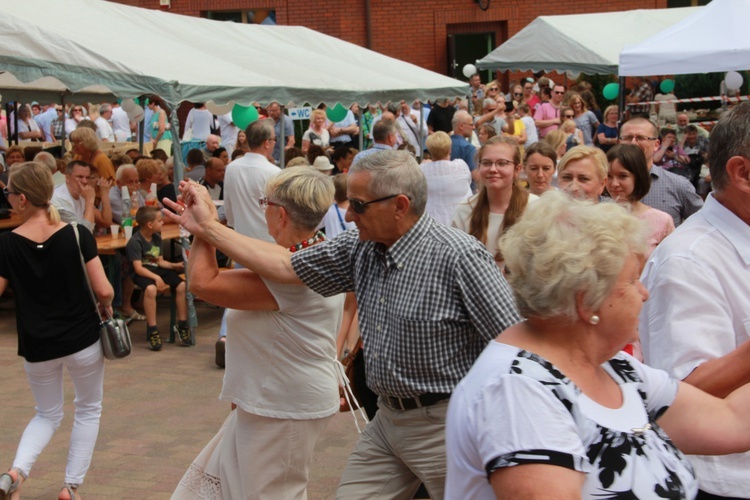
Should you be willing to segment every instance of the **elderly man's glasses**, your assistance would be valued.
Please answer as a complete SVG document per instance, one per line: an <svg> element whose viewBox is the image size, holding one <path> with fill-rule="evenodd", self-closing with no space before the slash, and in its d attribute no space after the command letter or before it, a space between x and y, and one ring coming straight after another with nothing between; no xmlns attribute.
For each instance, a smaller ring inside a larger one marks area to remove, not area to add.
<svg viewBox="0 0 750 500"><path fill-rule="evenodd" d="M366 202L354 199L348 199L350 205L354 211L356 213L361 215L365 213L367 209L368 205L384 201L389 200L400 195L398 194L393 194Z"/></svg>
<svg viewBox="0 0 750 500"><path fill-rule="evenodd" d="M618 138L622 142L631 142L634 140L639 143L644 142L653 141L657 139L656 137L650 137L638 135L636 136L630 135L626 135L628 136L622 136Z"/></svg>
<svg viewBox="0 0 750 500"><path fill-rule="evenodd" d="M259 204L260 208L264 211L269 207L267 206L274 206L283 207L283 205L281 205L270 200L266 197L264 196L259 199Z"/></svg>

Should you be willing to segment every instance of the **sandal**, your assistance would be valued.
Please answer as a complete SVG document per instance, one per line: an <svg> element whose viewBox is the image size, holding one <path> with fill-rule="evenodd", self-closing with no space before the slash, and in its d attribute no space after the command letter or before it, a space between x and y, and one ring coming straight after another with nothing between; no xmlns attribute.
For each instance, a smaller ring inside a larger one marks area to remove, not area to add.
<svg viewBox="0 0 750 500"><path fill-rule="evenodd" d="M60 500L60 496L64 491L68 492L69 500L80 500L76 493L78 488L78 484L70 484L66 483L58 496L58 500ZM61 499L66 500L68 499Z"/></svg>
<svg viewBox="0 0 750 500"><path fill-rule="evenodd" d="M142 321L146 320L146 316L139 313L135 310L133 310L133 312L129 314L122 312L121 313L123 317L128 323L132 321Z"/></svg>
<svg viewBox="0 0 750 500"><path fill-rule="evenodd" d="M16 468L12 468L7 472L0 475L0 497L8 497L18 489L18 488L27 477L22 471ZM10 473L12 471L16 472L16 480L14 481Z"/></svg>

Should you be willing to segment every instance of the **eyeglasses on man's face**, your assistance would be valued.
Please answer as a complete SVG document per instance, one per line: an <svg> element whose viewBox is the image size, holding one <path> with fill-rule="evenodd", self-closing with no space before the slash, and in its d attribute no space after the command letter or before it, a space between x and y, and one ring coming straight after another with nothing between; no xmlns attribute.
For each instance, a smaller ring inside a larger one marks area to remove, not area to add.
<svg viewBox="0 0 750 500"><path fill-rule="evenodd" d="M629 143L634 141L641 143L650 141L654 141L658 138L654 137L651 137L639 135L626 135L619 137L619 141Z"/></svg>
<svg viewBox="0 0 750 500"><path fill-rule="evenodd" d="M365 202L359 200L348 198L350 205L354 212L361 215L365 213L368 207L368 205L381 202L392 199L400 195L398 194L394 194L383 197L377 199Z"/></svg>

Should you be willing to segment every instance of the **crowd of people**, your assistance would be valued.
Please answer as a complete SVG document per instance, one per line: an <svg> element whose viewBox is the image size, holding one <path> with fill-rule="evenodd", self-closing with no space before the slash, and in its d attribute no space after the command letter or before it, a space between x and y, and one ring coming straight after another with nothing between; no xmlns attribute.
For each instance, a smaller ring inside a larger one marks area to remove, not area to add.
<svg viewBox="0 0 750 500"><path fill-rule="evenodd" d="M370 419L347 463L337 498L412 498L421 486L431 498L621 497L742 498L750 465L749 378L742 358L750 347L747 321L750 175L750 104L738 105L724 115L710 136L680 112L673 128L661 129L636 106L618 129L616 106L600 111L589 86L582 82L570 89L545 77L512 82L505 95L498 79L483 86L475 74L470 99L350 107L342 121L332 123L324 108L314 110L298 147L293 128L277 102L258 107L262 117L241 131L228 117L214 117L199 103L190 111L188 135L172 137L164 103L152 96L147 128L155 148L147 158L135 150L110 157L99 146L108 139L80 123L70 131L72 154L67 164L32 148L8 148L9 175L2 179L5 201L25 219L15 231L0 235L0 287L27 294L13 259L22 258L27 240L41 245L70 222L90 231L80 244L90 272L101 278L89 235L123 222L126 198L141 229L122 256L116 283L95 286L100 307L116 307L130 320L145 320L150 349L162 348L155 320L155 295L169 287L178 298L179 340L189 346L181 263L163 259L159 232L164 221L180 224L194 236L187 268L191 292L226 309L216 346L216 362L227 370L220 399L232 404L231 415L179 483L174 498L195 498L209 489L216 498L304 498L315 441L339 407L340 360L354 347L367 385L358 392ZM43 408L61 396L39 388L33 372L38 363L54 365L54 378L92 346L84 328L58 334L66 349L52 347L42 360L31 351L35 334L19 321L19 347L37 403L37 414L29 425L55 429L62 413ZM0 477L0 494L17 493L47 439L25 437L9 472ZM92 455L71 456L61 499L75 496ZM185 147L185 177L175 182L171 149ZM132 307L133 286L143 288L145 316ZM101 411L101 393L91 395L91 426ZM113 106L101 105L99 115L107 122ZM32 173L44 191L29 187ZM72 313L91 319L94 309ZM157 197L164 213L146 201Z"/></svg>

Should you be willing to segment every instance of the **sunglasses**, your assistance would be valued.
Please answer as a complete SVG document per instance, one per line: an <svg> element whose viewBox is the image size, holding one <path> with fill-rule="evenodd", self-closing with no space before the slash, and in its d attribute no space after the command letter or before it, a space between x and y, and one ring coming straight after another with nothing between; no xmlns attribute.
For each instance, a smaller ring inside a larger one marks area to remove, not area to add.
<svg viewBox="0 0 750 500"><path fill-rule="evenodd" d="M398 194L393 194L366 202L354 199L347 198L354 212L361 215L365 213L367 209L368 205L384 201L389 200L400 195Z"/></svg>
<svg viewBox="0 0 750 500"><path fill-rule="evenodd" d="M554 94L560 95L566 93L563 91L553 91Z"/></svg>
<svg viewBox="0 0 750 500"><path fill-rule="evenodd" d="M519 97L523 95L522 93L514 93L513 95L517 97Z"/></svg>
<svg viewBox="0 0 750 500"><path fill-rule="evenodd" d="M498 91L499 89L500 88L492 87L487 89L488 93L490 91Z"/></svg>

